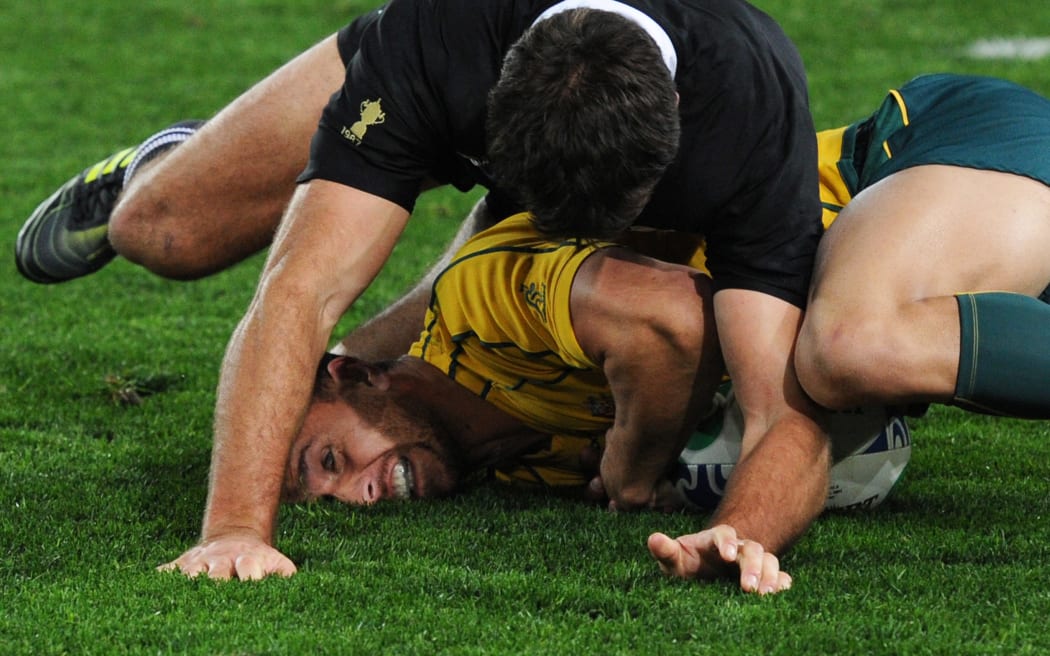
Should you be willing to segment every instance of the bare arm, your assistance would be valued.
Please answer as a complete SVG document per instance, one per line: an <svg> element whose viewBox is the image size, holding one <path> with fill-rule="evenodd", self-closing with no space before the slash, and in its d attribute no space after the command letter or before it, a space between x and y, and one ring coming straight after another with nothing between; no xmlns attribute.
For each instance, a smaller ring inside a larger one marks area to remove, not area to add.
<svg viewBox="0 0 1050 656"><path fill-rule="evenodd" d="M381 312L353 330L332 348L332 353L352 355L365 359L378 360L394 359L406 353L419 336L430 298L435 279L445 268L468 239L478 232L496 223L497 219L489 210L486 201L482 198L476 204L448 245L439 259L409 291Z"/></svg>
<svg viewBox="0 0 1050 656"><path fill-rule="evenodd" d="M385 262L409 216L403 208L364 192L326 181L313 181L298 188L276 237L255 296L228 345L219 382L209 491L200 544L166 567L192 575L203 573L215 578L258 578L273 573L288 575L296 571L293 563L271 547L288 452L308 404L315 368L337 320L370 283Z"/></svg>
<svg viewBox="0 0 1050 656"><path fill-rule="evenodd" d="M606 437L606 445L600 465L601 478L612 508L631 509L664 505L659 483L666 485L666 475L714 393L723 370L711 308L709 280L694 269L656 261L621 249L605 249L591 256L580 269L573 285L571 305L574 329L582 349L603 366L615 403L615 420Z"/></svg>
<svg viewBox="0 0 1050 656"><path fill-rule="evenodd" d="M801 319L801 310L770 296L746 290L725 290L716 294L714 304L723 352L746 421L742 452L726 490L726 495L710 521L711 530L670 540L664 536L652 536L649 546L666 571L677 576L707 578L732 572L733 566L739 567L741 586L749 591L772 592L784 588L775 555L786 551L820 513L827 493L831 449L816 406L806 397L798 383L792 363L794 344Z"/></svg>

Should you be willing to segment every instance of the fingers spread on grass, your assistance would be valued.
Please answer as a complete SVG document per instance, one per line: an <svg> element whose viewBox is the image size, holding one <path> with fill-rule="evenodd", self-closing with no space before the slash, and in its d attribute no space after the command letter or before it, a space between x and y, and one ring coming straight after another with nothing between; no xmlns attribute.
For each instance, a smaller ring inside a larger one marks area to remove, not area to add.
<svg viewBox="0 0 1050 656"><path fill-rule="evenodd" d="M690 578L696 575L700 567L700 558L696 551L688 547L681 539L675 540L662 533L654 533L648 537L648 547L652 555L657 561L662 572L669 576L676 576L682 578Z"/></svg>
<svg viewBox="0 0 1050 656"><path fill-rule="evenodd" d="M739 571L739 583L742 591L761 594L777 593L791 588L791 576L780 570L779 560L774 554L767 552L761 544L752 540L738 539L735 529L727 525L719 525L700 532L673 539L662 533L653 533L648 540L648 547L663 573L683 578L710 579L730 575L735 571Z"/></svg>
<svg viewBox="0 0 1050 656"><path fill-rule="evenodd" d="M224 580L228 580L233 577L235 569L233 561L226 557L213 557L207 560L207 565L201 573L205 573L210 579Z"/></svg>
<svg viewBox="0 0 1050 656"><path fill-rule="evenodd" d="M235 570L237 577L241 580L259 580L274 574L284 577L292 576L297 571L295 565L286 557L274 550L270 557L264 559L252 554L240 555L235 562Z"/></svg>
<svg viewBox="0 0 1050 656"><path fill-rule="evenodd" d="M751 541L741 540L738 546L736 559L740 572L740 588L747 592L758 592L765 561L765 551L761 544Z"/></svg>
<svg viewBox="0 0 1050 656"><path fill-rule="evenodd" d="M740 570L740 586L742 590L763 595L781 592L790 588L792 580L789 574L780 570L779 560L775 554L766 551L761 544L750 540L739 540L737 564Z"/></svg>
<svg viewBox="0 0 1050 656"><path fill-rule="evenodd" d="M234 568L237 576L240 580L259 580L265 577L267 573L261 562L256 558L250 554L237 557Z"/></svg>

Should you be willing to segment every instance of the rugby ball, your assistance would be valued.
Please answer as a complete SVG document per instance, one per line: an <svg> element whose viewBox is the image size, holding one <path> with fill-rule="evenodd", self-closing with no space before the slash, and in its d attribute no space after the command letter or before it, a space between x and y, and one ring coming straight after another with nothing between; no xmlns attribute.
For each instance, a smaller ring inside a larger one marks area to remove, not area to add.
<svg viewBox="0 0 1050 656"><path fill-rule="evenodd" d="M911 436L903 416L896 416L880 406L833 413L829 427L836 453L825 507L839 509L874 508L884 501L905 470L911 451ZM703 510L714 509L723 495L727 481L740 454L743 429L742 413L730 388L717 398L717 408L698 427L680 456L671 477L680 502L686 507Z"/></svg>

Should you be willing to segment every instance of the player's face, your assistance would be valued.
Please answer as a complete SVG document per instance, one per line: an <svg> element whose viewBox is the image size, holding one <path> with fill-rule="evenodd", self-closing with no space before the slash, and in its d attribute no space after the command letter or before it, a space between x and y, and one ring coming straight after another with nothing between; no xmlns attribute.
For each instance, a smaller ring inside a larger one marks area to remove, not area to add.
<svg viewBox="0 0 1050 656"><path fill-rule="evenodd" d="M343 401L315 403L310 408L303 427L290 453L285 482L285 500L303 501L320 497L330 497L352 505L367 505L383 499L403 499L439 496L451 492L458 482L461 467L447 440L431 422L390 400L383 400L387 404L379 421L367 422L359 412Z"/></svg>

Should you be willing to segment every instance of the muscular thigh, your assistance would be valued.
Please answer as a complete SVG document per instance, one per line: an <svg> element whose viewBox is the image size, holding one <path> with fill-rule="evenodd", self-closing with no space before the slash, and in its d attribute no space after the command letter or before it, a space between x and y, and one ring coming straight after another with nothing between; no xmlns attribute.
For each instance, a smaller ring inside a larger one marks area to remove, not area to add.
<svg viewBox="0 0 1050 656"><path fill-rule="evenodd" d="M169 261L179 251L186 251L203 260L195 266L205 271L218 267L267 245L295 187L296 178L306 165L310 141L327 100L343 81L344 69L333 35L312 47L245 92L208 121L192 138L143 172L129 189L114 221L129 226L143 225L136 233L139 240L153 239L157 244L146 252L163 252Z"/></svg>
<svg viewBox="0 0 1050 656"><path fill-rule="evenodd" d="M201 167L186 167L202 173L198 184L208 186L212 181L225 182L222 168L237 172L238 184L226 188L227 195L232 190L239 201L246 201L248 196L264 199L277 198L283 208L294 188L295 178L306 164L311 137L316 129L323 107L342 82L344 70L334 39L330 37L294 59L246 92L214 117L201 132L196 149L184 149L185 156L201 159Z"/></svg>
<svg viewBox="0 0 1050 656"><path fill-rule="evenodd" d="M842 212L827 232L818 252L811 298L835 302L836 307L858 310L891 309L910 302L963 292L996 290L1038 295L1050 282L1050 187L1023 176L948 166L922 166L900 171L860 193Z"/></svg>

